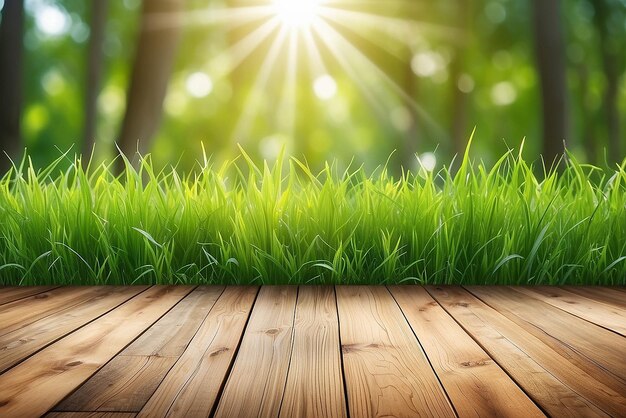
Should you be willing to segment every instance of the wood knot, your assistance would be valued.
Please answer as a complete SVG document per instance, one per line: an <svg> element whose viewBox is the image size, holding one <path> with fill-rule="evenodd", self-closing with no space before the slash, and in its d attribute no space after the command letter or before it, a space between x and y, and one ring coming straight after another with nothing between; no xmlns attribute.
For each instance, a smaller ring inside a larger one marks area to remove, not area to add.
<svg viewBox="0 0 626 418"><path fill-rule="evenodd" d="M83 364L83 362L81 361L72 361L74 362L67 363L66 366L71 367L77 366Z"/></svg>
<svg viewBox="0 0 626 418"><path fill-rule="evenodd" d="M1 401L0 402L0 407L3 407L9 404L11 402L8 400L3 400Z"/></svg>
<svg viewBox="0 0 626 418"><path fill-rule="evenodd" d="M459 363L464 367L477 367L486 365L491 363L491 360L487 359L483 360L475 361L468 361Z"/></svg>
<svg viewBox="0 0 626 418"><path fill-rule="evenodd" d="M439 304L435 301L431 301L433 302L428 302L427 304L420 308L419 309L420 312L424 312L428 310L430 308L439 306L437 305Z"/></svg>
<svg viewBox="0 0 626 418"><path fill-rule="evenodd" d="M215 350L209 354L210 357L214 357L219 355L221 354L229 351L229 348L225 347L223 347L216 350Z"/></svg>
<svg viewBox="0 0 626 418"><path fill-rule="evenodd" d="M345 353L343 354L370 349L374 349L383 348L384 346L383 344L375 343L372 343L368 344L354 344L342 345L342 353Z"/></svg>
<svg viewBox="0 0 626 418"><path fill-rule="evenodd" d="M457 306L466 308L470 305L468 303L464 302L457 302L459 303L455 303L454 306Z"/></svg>
<svg viewBox="0 0 626 418"><path fill-rule="evenodd" d="M342 345L341 348L342 353L346 354L357 351L356 349L356 345L352 344L347 344L349 345Z"/></svg>
<svg viewBox="0 0 626 418"><path fill-rule="evenodd" d="M278 334L280 331L280 329L276 328L271 328L264 331L264 333L268 335L273 335L271 336Z"/></svg>
<svg viewBox="0 0 626 418"><path fill-rule="evenodd" d="M34 296L34 299L45 299L49 297L49 294L47 293L42 293L44 294L39 294Z"/></svg>

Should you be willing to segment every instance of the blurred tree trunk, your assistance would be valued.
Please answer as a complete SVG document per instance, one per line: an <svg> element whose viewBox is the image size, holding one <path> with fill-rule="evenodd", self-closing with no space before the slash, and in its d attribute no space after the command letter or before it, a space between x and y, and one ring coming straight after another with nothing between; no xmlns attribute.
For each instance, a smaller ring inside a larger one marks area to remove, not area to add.
<svg viewBox="0 0 626 418"><path fill-rule="evenodd" d="M137 151L144 155L150 149L150 145L160 123L162 114L162 108L174 62L181 33L181 15L184 4L184 0L144 0L142 9L140 29L127 97L126 110L118 142L119 149L127 156L131 156ZM117 172L123 171L123 162L118 159Z"/></svg>
<svg viewBox="0 0 626 418"><path fill-rule="evenodd" d="M538 74L540 79L543 125L543 157L548 167L562 156L564 151L564 142L567 138L566 74L565 57L560 15L561 11L560 0L533 0L535 40L535 48Z"/></svg>
<svg viewBox="0 0 626 418"><path fill-rule="evenodd" d="M582 111L582 142L584 146L587 159L590 164L597 164L597 148L594 139L594 112L590 104L591 101L590 92L589 69L586 63L581 63L577 68L579 80L580 80L580 92Z"/></svg>
<svg viewBox="0 0 626 418"><path fill-rule="evenodd" d="M461 38L457 43L455 48L450 66L451 75L452 97L452 129L451 136L453 144L453 153L463 157L469 136L467 130L467 119L468 93L462 91L459 87L458 82L465 69L465 51L467 47L469 35L472 5L470 0L462 0L457 8L458 14L458 28Z"/></svg>
<svg viewBox="0 0 626 418"><path fill-rule="evenodd" d="M89 162L88 157L93 150L95 142L96 128L98 111L97 110L97 102L101 86L102 72L104 64L104 46L109 0L95 0L91 2L91 23L87 62L87 80L85 92L85 111L83 153L83 165L86 166Z"/></svg>
<svg viewBox="0 0 626 418"><path fill-rule="evenodd" d="M20 152L21 142L20 122L23 96L22 88L23 72L23 40L24 18L24 5L22 0L6 0L2 13L2 20L0 26L0 173L4 173L12 165L4 153L13 158Z"/></svg>
<svg viewBox="0 0 626 418"><path fill-rule="evenodd" d="M608 140L608 162L621 162L621 157L619 101L620 65L620 54L619 56L620 43L624 42L624 39L617 39L610 33L609 26L609 19L612 11L612 7L607 0L591 0L595 10L594 19L599 35L603 69L606 82L603 101L604 113L606 117Z"/></svg>
<svg viewBox="0 0 626 418"><path fill-rule="evenodd" d="M407 108L410 117L409 124L402 138L402 148L400 158L401 165L406 170L414 170L416 163L416 159L415 155L418 150L419 139L418 132L418 120L419 116L413 105L408 105ZM406 94L417 104L417 77L413 70L411 64L412 56L412 52L409 48L408 59L405 70L405 76L403 88Z"/></svg>

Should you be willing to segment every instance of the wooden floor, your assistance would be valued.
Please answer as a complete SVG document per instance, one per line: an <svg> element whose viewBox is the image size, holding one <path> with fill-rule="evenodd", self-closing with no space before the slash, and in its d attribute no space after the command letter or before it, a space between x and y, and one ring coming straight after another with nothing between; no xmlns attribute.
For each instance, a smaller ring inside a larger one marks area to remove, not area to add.
<svg viewBox="0 0 626 418"><path fill-rule="evenodd" d="M256 417L304 417L531 416L626 416L626 290L622 288L549 287L537 288L479 287L241 287L145 286L141 287L70 287L0 288L0 417L103 417L111 418L177 416Z"/></svg>

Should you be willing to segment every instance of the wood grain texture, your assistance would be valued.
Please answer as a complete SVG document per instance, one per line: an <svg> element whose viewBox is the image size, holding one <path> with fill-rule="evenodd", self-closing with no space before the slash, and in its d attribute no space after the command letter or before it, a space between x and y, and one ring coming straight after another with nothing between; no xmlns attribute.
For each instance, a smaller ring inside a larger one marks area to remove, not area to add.
<svg viewBox="0 0 626 418"><path fill-rule="evenodd" d="M537 300L519 292L513 292L509 289L496 286L491 287L469 286L468 290L480 299L547 344L572 358L578 366L586 370L598 370L597 366L613 375L616 379L608 378L604 383L610 385L614 380L619 380L619 385L614 388L623 388L626 383L626 363L625 359L626 347L626 339L612 332L601 328L541 301Z"/></svg>
<svg viewBox="0 0 626 418"><path fill-rule="evenodd" d="M217 408L216 417L252 418L257 417L274 417L278 416L288 371L292 345L294 315L298 288L290 286L268 286L261 288L254 307L232 370L226 384Z"/></svg>
<svg viewBox="0 0 626 418"><path fill-rule="evenodd" d="M481 346L525 391L532 399L551 415L557 417L604 416L619 416L626 406L626 401L620 393L597 381L595 376L588 374L540 340L462 288L454 286L435 287L427 286L427 290L446 310Z"/></svg>
<svg viewBox="0 0 626 418"><path fill-rule="evenodd" d="M626 292L623 291L623 288L603 287L587 286L562 286L562 288L573 293L605 303L614 305L623 309L626 309Z"/></svg>
<svg viewBox="0 0 626 418"><path fill-rule="evenodd" d="M110 362L101 369L70 396L54 409L58 411L125 411L138 412L145 404L188 345L213 307L224 288L220 286L200 286L193 291Z"/></svg>
<svg viewBox="0 0 626 418"><path fill-rule="evenodd" d="M24 327L38 320L59 312L66 311L79 304L85 301L107 293L106 287L86 286L84 287L61 287L9 303L0 306L0 336Z"/></svg>
<svg viewBox="0 0 626 418"><path fill-rule="evenodd" d="M94 296L72 307L50 315L0 336L0 372L3 372L25 358L63 337L69 333L111 310L148 288L145 286L136 286L130 287L122 286L101 288L103 289Z"/></svg>
<svg viewBox="0 0 626 418"><path fill-rule="evenodd" d="M280 413L280 418L303 417L320 417L339 418L346 417L346 410L339 338L339 328L334 287L302 286L299 289L294 328L294 341L288 377Z"/></svg>
<svg viewBox="0 0 626 418"><path fill-rule="evenodd" d="M187 286L154 286L114 310L39 352L0 376L0 416L12 417L37 416L45 413L86 380L141 333L155 322L194 288Z"/></svg>
<svg viewBox="0 0 626 418"><path fill-rule="evenodd" d="M352 417L409 417L428 416L453 417L455 414L443 390L402 313L385 287L347 286L336 287L345 378L348 398L348 408Z"/></svg>
<svg viewBox="0 0 626 418"><path fill-rule="evenodd" d="M43 416L46 418L133 418L137 415L134 413L126 413L104 412L52 412Z"/></svg>
<svg viewBox="0 0 626 418"><path fill-rule="evenodd" d="M139 415L143 417L165 416L184 417L209 416L214 406L232 361L254 302L258 289L254 287L228 287L221 296L180 358L142 410Z"/></svg>
<svg viewBox="0 0 626 418"><path fill-rule="evenodd" d="M25 286L23 287L6 287L0 288L0 305L11 302L41 293L47 292L52 290L59 286Z"/></svg>
<svg viewBox="0 0 626 418"><path fill-rule="evenodd" d="M40 289L41 293L13 293L0 308L0 335L0 364L14 365L0 372L0 418L30 416L114 418L165 416L307 417L420 416L509 416L608 417L626 416L626 392L624 319L626 291L622 288L577 287L571 288L467 287L402 286L322 287L210 287L147 286Z"/></svg>
<svg viewBox="0 0 626 418"><path fill-rule="evenodd" d="M115 358L96 373L75 392L56 407L55 411L126 411L139 412L189 343L224 289L222 286L199 286L164 316L160 319Z"/></svg>
<svg viewBox="0 0 626 418"><path fill-rule="evenodd" d="M224 286L199 286L176 306L165 316L151 327L130 345L125 351L125 355L143 356L178 357L185 351L190 341L197 332L218 299L224 290Z"/></svg>
<svg viewBox="0 0 626 418"><path fill-rule="evenodd" d="M422 287L392 286L390 290L406 317L414 332L418 336L424 350L443 385L459 417L482 417L487 416L510 417L544 417L543 413L511 379L471 337L466 334L463 330Z"/></svg>
<svg viewBox="0 0 626 418"><path fill-rule="evenodd" d="M176 357L142 356L129 356L121 354L116 356L86 382L75 392L55 407L54 411L61 411L138 412L157 388L169 370L176 362Z"/></svg>
<svg viewBox="0 0 626 418"><path fill-rule="evenodd" d="M626 308L621 308L617 306L600 302L557 287L541 286L539 287L511 287L512 290L520 292L549 304L578 317L605 328L613 331L623 336L626 336Z"/></svg>

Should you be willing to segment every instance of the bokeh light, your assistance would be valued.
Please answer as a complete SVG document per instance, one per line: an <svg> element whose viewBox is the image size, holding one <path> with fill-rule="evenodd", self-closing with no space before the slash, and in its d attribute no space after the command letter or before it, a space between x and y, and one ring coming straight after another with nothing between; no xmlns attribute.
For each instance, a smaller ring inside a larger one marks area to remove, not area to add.
<svg viewBox="0 0 626 418"><path fill-rule="evenodd" d="M186 80L185 85L187 91L192 97L199 98L203 98L209 95L213 90L213 84L212 80L209 75L203 72L194 72L188 76Z"/></svg>
<svg viewBox="0 0 626 418"><path fill-rule="evenodd" d="M336 82L332 76L326 74L318 77L314 82L313 86L315 94L319 99L324 100L328 100L334 97L337 93L338 88Z"/></svg>

